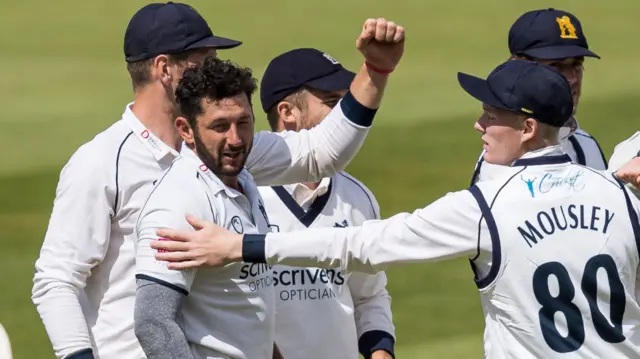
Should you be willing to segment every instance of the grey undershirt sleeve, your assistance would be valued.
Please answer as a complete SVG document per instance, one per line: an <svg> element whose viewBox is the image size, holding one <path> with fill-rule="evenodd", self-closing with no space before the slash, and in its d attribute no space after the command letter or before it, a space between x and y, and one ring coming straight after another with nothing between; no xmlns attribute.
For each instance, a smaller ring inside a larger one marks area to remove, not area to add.
<svg viewBox="0 0 640 359"><path fill-rule="evenodd" d="M137 279L137 290L134 315L135 325L135 334L148 359L172 359L176 358L187 359L194 359L184 333L176 320L184 294L156 282L144 279Z"/></svg>

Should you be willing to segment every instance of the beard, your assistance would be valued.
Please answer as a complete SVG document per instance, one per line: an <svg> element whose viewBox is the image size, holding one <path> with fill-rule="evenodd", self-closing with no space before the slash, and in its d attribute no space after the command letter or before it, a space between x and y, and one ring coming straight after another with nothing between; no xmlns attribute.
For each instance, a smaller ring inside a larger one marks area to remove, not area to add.
<svg viewBox="0 0 640 359"><path fill-rule="evenodd" d="M226 149L223 147L217 148L215 152L213 153L209 151L196 131L194 131L194 141L196 153L202 161L212 172L218 176L232 177L236 177L242 170L244 168L247 156L247 149L245 146L237 147L230 147ZM239 153L238 156L241 157L240 165L228 168L223 165L223 156L224 152L230 152Z"/></svg>

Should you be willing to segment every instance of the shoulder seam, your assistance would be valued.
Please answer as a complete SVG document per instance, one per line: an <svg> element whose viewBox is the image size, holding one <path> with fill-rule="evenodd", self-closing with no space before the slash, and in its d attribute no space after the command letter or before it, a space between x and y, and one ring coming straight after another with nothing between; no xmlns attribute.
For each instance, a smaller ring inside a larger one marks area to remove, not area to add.
<svg viewBox="0 0 640 359"><path fill-rule="evenodd" d="M372 197L373 195L374 194L369 192L371 191L365 188L364 184L359 183L359 181L352 176L344 172L338 172L338 174L339 174L353 183L357 186L364 192L368 199L374 216L376 218L381 218L381 214L376 212Z"/></svg>

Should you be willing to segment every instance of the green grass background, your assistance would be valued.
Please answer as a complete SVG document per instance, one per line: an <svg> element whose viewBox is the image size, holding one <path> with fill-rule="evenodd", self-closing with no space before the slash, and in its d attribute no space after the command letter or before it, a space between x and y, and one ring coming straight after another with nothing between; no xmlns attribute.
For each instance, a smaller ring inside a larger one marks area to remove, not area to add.
<svg viewBox="0 0 640 359"><path fill-rule="evenodd" d="M602 56L602 60L587 59L579 119L582 127L598 138L608 157L615 144L636 132L636 117L640 111L640 53L637 45L639 2L634 0L580 0L528 1L516 0L388 1L374 0L324 1L266 0L190 1L202 13L216 33L245 41L243 46L218 54L254 69L259 78L271 57L295 47L318 47L354 70L363 62L354 45L365 18L384 16L407 27L406 54L390 81L385 98L369 138L348 171L366 183L375 193L385 216L422 207L443 194L466 186L480 149L479 135L472 128L481 106L460 89L455 78L457 70L484 76L507 57L507 31L517 16L527 10L552 6L574 12L583 22L591 48ZM24 0L0 5L0 102L4 111L0 119L0 245L0 268L4 274L0 296L0 320L11 336L15 358L53 358L51 347L30 298L34 264L46 227L59 171L76 147L117 120L132 96L123 59L123 37L129 18L146 1L104 0L70 0L48 1ZM482 358L483 316L467 262L463 259L437 263L407 265L388 271L396 327L398 358ZM256 105L258 128L266 128L266 121Z"/></svg>

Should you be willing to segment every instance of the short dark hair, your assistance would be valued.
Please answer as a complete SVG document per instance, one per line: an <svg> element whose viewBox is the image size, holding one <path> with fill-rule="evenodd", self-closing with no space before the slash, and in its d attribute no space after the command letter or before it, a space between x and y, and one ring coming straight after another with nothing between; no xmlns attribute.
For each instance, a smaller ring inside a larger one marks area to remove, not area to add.
<svg viewBox="0 0 640 359"><path fill-rule="evenodd" d="M212 56L206 58L202 63L186 69L179 83L175 93L177 102L180 108L180 112L189 122L193 128L195 124L195 118L203 113L202 100L206 99L214 101L236 96L245 93L251 105L251 99L257 87L257 81L253 76L251 69L241 67L228 60L222 60Z"/></svg>

